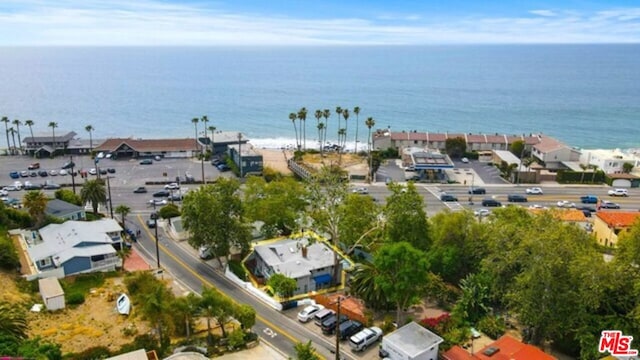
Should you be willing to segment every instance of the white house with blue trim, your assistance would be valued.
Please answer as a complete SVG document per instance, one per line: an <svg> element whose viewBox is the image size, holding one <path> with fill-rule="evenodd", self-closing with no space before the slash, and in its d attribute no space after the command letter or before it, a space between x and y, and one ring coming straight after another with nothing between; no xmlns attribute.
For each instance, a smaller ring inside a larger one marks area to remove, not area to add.
<svg viewBox="0 0 640 360"><path fill-rule="evenodd" d="M31 263L37 272L37 277L41 278L49 276L55 276L59 278L75 274L102 271L111 271L122 266L122 260L117 254L116 247L121 248L123 241L121 236L122 228L114 219L103 219L96 221L68 221L61 224L50 224L37 231L23 233L27 254Z"/></svg>
<svg viewBox="0 0 640 360"><path fill-rule="evenodd" d="M248 260L252 265L254 275L265 280L277 273L284 275L297 281L298 286L293 295L302 294L326 288L331 284L333 278L334 260L334 251L323 242L317 241L310 244L306 238L299 239L286 239L261 245L256 245ZM341 261L337 265L342 267Z"/></svg>

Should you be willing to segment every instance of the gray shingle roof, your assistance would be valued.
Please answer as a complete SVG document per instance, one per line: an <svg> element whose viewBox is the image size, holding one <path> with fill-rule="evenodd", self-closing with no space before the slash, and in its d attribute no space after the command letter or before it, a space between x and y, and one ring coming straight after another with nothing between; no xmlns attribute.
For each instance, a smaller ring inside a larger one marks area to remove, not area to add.
<svg viewBox="0 0 640 360"><path fill-rule="evenodd" d="M307 256L303 258L302 254L301 245L308 244L306 239L286 239L278 242L262 245L258 245L254 247L254 251L262 258L264 262L276 272L292 278L298 278L310 274L312 271L333 266L334 262L333 257L334 253L328 246L321 242L316 242L307 246Z"/></svg>

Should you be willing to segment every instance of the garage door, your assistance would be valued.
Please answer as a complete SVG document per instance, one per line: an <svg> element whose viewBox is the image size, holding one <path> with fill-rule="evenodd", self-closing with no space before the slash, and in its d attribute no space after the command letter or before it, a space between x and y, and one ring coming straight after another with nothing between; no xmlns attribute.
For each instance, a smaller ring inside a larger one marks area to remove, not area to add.
<svg viewBox="0 0 640 360"><path fill-rule="evenodd" d="M612 187L619 188L629 188L631 187L631 183L630 180L626 179L617 179L612 182Z"/></svg>

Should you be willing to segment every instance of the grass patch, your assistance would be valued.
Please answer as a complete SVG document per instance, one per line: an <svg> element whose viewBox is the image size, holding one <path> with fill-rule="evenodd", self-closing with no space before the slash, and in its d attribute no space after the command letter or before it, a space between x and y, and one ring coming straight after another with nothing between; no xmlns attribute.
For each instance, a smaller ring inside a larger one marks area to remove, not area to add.
<svg viewBox="0 0 640 360"><path fill-rule="evenodd" d="M89 293L90 289L95 288L99 288L103 286L106 279L110 277L117 276L117 272L113 272L105 273L99 272L97 273L82 274L77 276L61 279L61 283L66 293L77 293L85 295Z"/></svg>

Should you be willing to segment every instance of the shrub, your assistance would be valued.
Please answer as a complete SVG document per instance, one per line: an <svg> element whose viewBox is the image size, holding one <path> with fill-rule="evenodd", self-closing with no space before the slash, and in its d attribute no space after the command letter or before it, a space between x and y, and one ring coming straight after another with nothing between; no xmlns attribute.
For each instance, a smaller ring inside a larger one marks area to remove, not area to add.
<svg viewBox="0 0 640 360"><path fill-rule="evenodd" d="M85 302L85 297L83 293L79 292L73 292L66 295L66 303L69 305L79 305Z"/></svg>
<svg viewBox="0 0 640 360"><path fill-rule="evenodd" d="M491 316L487 316L481 319L477 324L477 329L493 339L497 339L504 334L506 329L506 325L504 321L501 317Z"/></svg>
<svg viewBox="0 0 640 360"><path fill-rule="evenodd" d="M19 267L20 265L18 254L15 249L14 245L10 239L2 237L0 237L0 268L8 270L13 270Z"/></svg>
<svg viewBox="0 0 640 360"><path fill-rule="evenodd" d="M230 348L235 349L239 348L245 344L244 333L241 329L237 329L232 332L228 335L228 343Z"/></svg>
<svg viewBox="0 0 640 360"><path fill-rule="evenodd" d="M237 260L230 260L228 263L230 270L239 278L244 281L247 281L248 279L247 273L241 262Z"/></svg>
<svg viewBox="0 0 640 360"><path fill-rule="evenodd" d="M110 350L104 346L96 346L87 349L79 353L66 354L64 359L71 360L75 360L96 359L103 359L111 356Z"/></svg>

